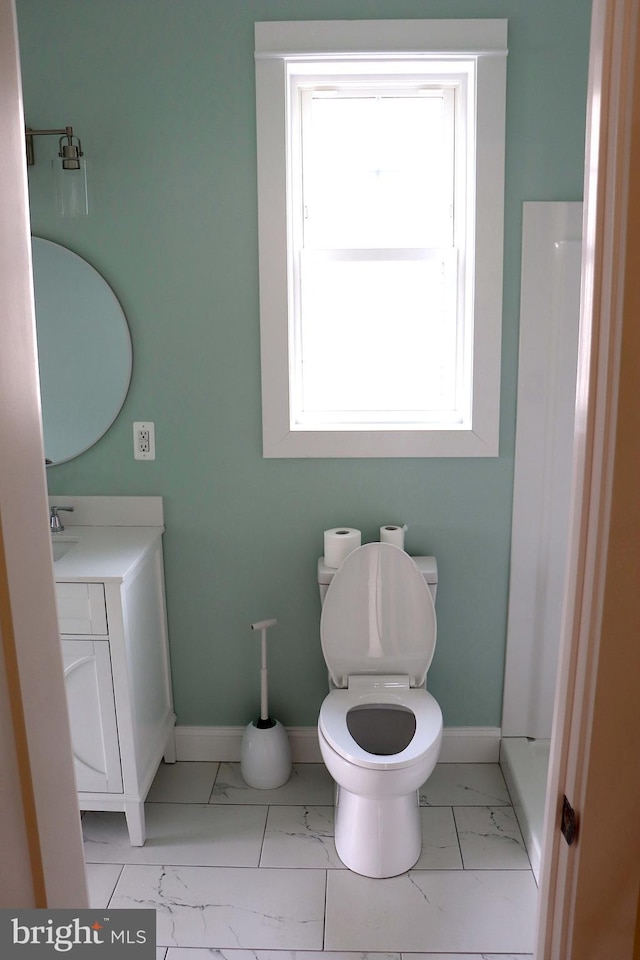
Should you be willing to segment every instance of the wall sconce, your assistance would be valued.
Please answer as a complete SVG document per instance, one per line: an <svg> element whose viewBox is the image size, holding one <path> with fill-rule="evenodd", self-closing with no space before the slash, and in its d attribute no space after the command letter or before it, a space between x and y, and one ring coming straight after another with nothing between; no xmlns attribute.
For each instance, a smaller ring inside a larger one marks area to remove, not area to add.
<svg viewBox="0 0 640 960"><path fill-rule="evenodd" d="M59 135L59 147L58 158L51 161L54 177L57 208L61 217L75 217L88 215L87 168L87 162L83 152L80 139L74 135L72 127L68 126L62 129L50 129L36 130L26 127L26 143L27 165L31 167L35 162L33 137L43 135Z"/></svg>

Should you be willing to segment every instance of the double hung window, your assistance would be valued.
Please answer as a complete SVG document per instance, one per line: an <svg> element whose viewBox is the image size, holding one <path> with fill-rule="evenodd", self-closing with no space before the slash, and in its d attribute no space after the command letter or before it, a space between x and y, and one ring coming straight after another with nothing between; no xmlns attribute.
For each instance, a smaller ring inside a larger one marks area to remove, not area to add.
<svg viewBox="0 0 640 960"><path fill-rule="evenodd" d="M260 270L264 456L465 456L497 454L500 358L505 26L503 21L348 22L256 24ZM473 34L472 25L480 23L491 50L469 52L470 38L451 47L452 33Z"/></svg>

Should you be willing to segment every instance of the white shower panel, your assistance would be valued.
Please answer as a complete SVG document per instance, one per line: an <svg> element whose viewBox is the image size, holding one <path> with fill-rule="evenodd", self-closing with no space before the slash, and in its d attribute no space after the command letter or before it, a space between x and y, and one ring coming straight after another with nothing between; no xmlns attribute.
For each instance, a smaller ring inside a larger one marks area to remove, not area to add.
<svg viewBox="0 0 640 960"><path fill-rule="evenodd" d="M551 735L568 540L580 289L582 202L533 202L523 204L523 239L518 392L509 603L502 728L502 737L521 736L548 739Z"/></svg>

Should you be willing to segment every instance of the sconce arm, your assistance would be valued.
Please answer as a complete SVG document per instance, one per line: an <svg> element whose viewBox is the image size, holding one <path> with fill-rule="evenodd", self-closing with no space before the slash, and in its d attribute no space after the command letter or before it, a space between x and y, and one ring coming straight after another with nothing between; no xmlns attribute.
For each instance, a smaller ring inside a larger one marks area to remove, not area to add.
<svg viewBox="0 0 640 960"><path fill-rule="evenodd" d="M60 129L41 129L37 130L27 127L25 128L27 165L30 166L35 163L33 137L43 135L49 135L66 136L70 142L74 135L72 126L68 126Z"/></svg>

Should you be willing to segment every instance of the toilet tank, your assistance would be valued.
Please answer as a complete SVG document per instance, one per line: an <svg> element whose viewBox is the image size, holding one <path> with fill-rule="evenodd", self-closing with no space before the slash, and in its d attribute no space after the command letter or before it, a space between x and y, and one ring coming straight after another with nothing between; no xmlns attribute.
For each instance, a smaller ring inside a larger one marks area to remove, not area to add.
<svg viewBox="0 0 640 960"><path fill-rule="evenodd" d="M426 582L435 604L438 578L436 557L431 556L418 556L412 558L417 566ZM327 566L324 562L324 556L318 559L318 581L321 603L323 605L328 587L336 572L336 568Z"/></svg>

